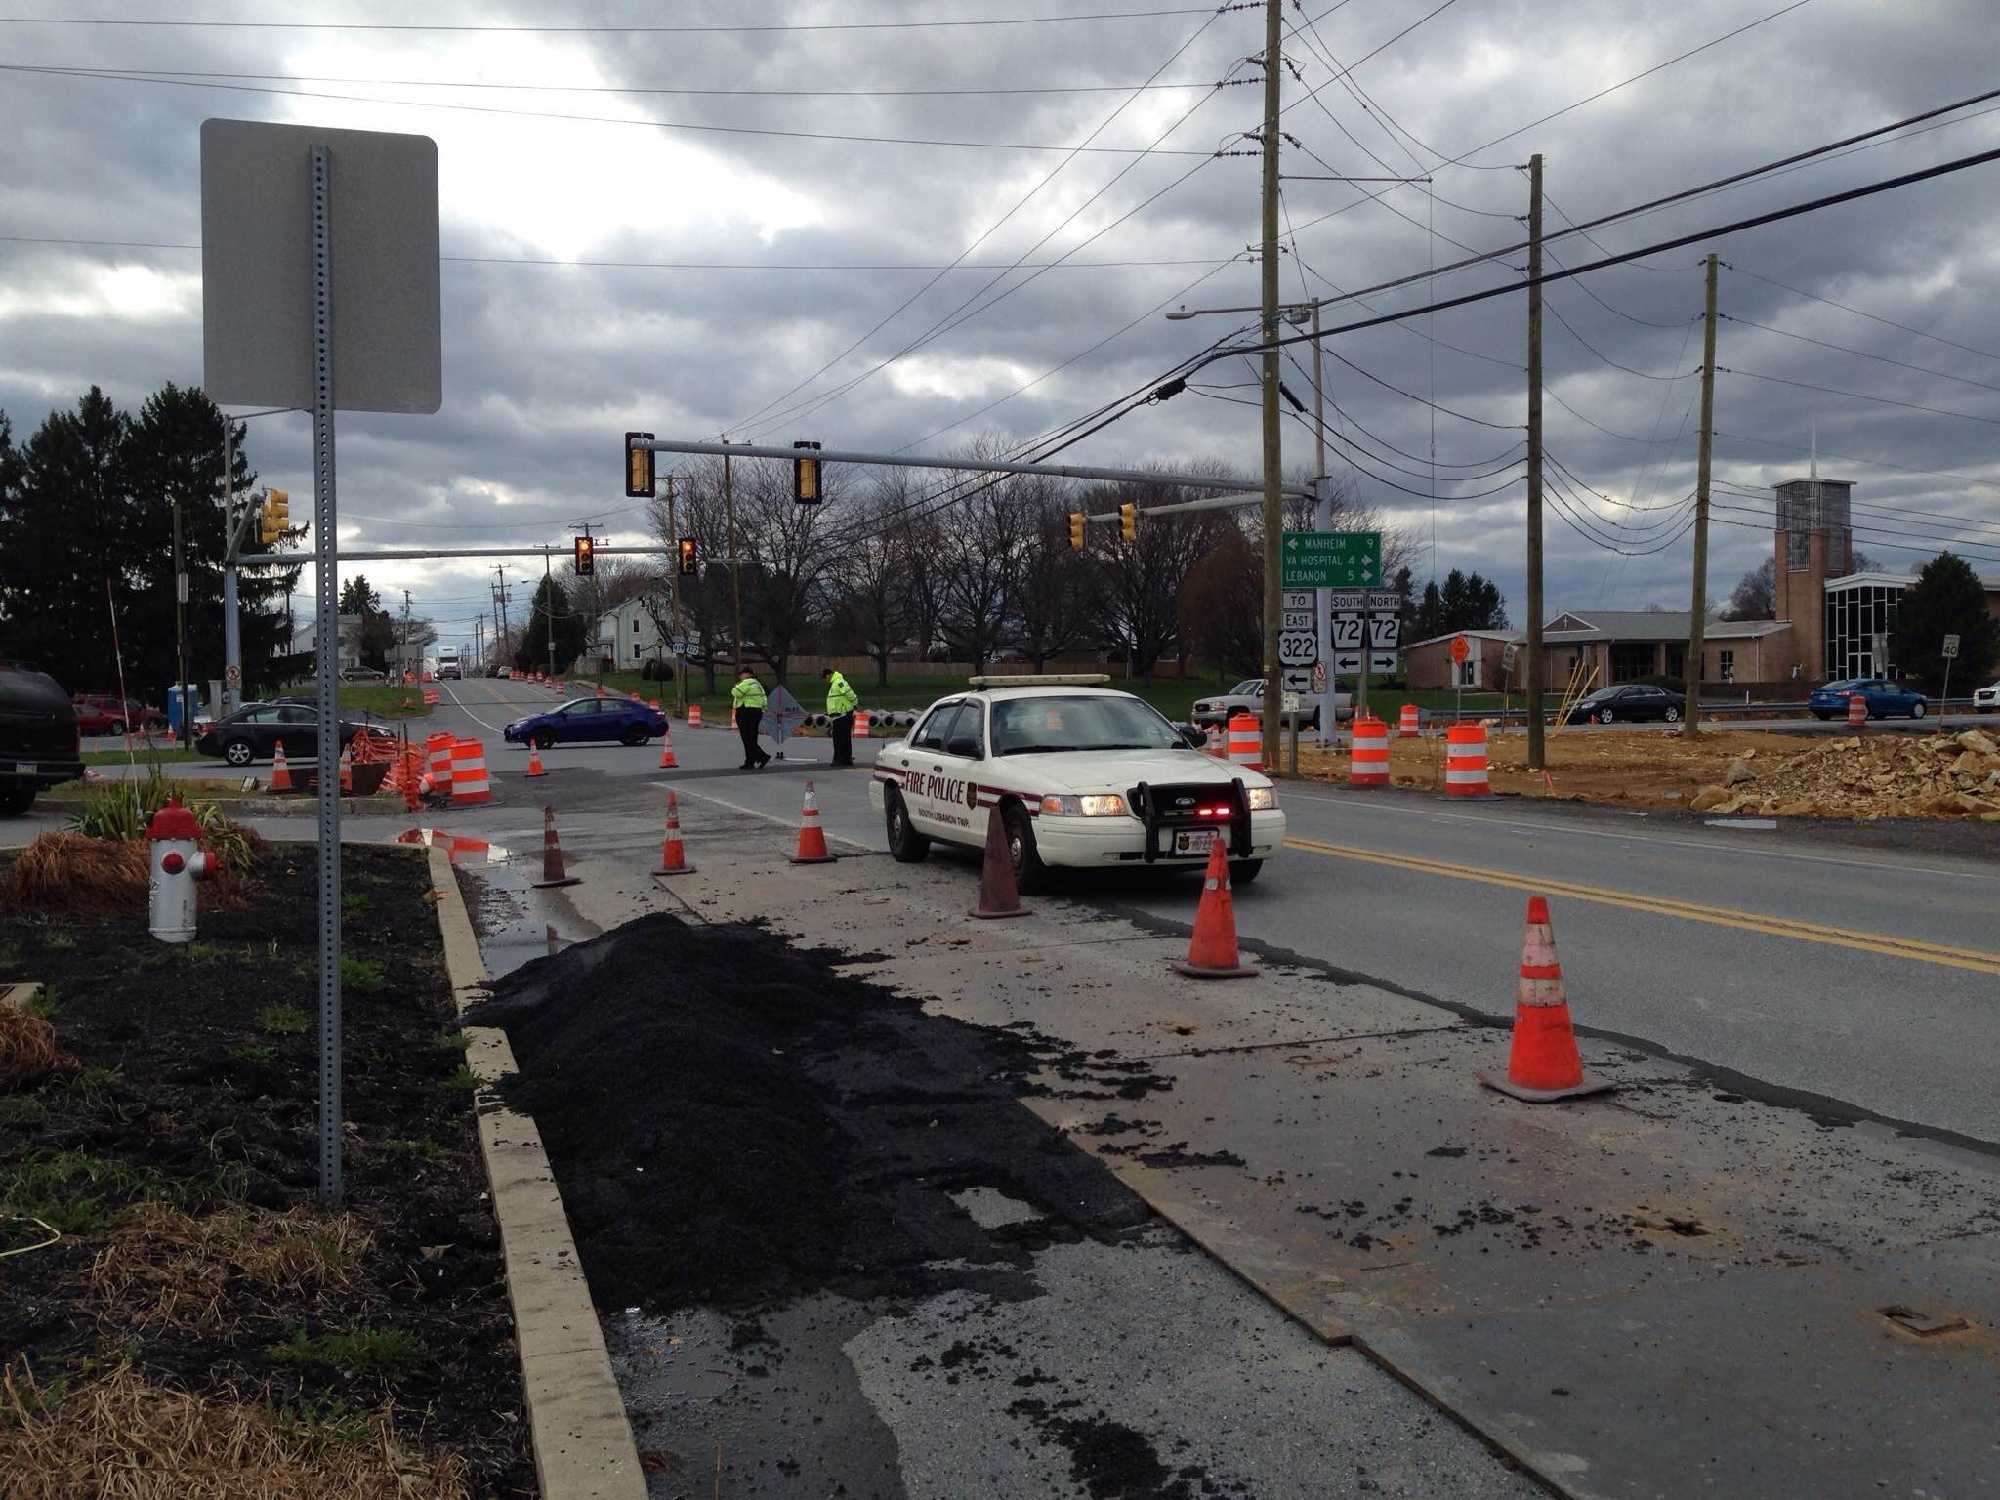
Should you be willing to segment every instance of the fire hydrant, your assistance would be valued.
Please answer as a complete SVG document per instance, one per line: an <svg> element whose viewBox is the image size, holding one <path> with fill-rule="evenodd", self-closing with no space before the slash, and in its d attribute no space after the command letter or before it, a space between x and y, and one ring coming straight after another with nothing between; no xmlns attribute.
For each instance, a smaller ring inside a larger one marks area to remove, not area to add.
<svg viewBox="0 0 2000 1500"><path fill-rule="evenodd" d="M195 881L209 876L212 868L210 856L200 850L198 843L200 831L195 815L175 797L157 811L148 829L150 878L149 883L149 932L157 939L172 943L190 942L196 934L197 899Z"/></svg>

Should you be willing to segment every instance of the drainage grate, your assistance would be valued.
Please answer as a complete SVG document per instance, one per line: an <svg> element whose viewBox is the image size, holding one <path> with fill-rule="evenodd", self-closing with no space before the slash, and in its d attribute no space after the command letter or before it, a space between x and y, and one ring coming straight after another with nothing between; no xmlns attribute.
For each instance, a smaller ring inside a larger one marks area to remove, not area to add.
<svg viewBox="0 0 2000 1500"><path fill-rule="evenodd" d="M1966 1319L1948 1314L1936 1314L1896 1304L1878 1310L1883 1317L1902 1330L1920 1338L1925 1338L1969 1330L1971 1325Z"/></svg>

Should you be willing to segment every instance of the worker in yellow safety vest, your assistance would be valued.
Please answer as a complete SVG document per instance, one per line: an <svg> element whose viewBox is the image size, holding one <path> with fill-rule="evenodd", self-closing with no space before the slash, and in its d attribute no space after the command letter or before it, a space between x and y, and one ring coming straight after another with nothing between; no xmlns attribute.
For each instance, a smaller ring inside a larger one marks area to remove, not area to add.
<svg viewBox="0 0 2000 1500"><path fill-rule="evenodd" d="M831 764L835 767L850 767L854 765L852 740L858 696L839 669L828 667L821 674L826 683L826 709L833 749Z"/></svg>
<svg viewBox="0 0 2000 1500"><path fill-rule="evenodd" d="M732 687L731 700L745 759L739 769L760 771L772 758L758 743L760 724L767 701L765 689L750 667L746 665L739 668L739 679Z"/></svg>

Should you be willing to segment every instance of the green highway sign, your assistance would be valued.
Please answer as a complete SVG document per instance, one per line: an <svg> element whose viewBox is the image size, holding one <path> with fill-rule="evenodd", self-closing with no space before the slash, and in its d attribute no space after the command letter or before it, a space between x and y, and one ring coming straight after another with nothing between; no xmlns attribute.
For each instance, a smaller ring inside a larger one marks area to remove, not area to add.
<svg viewBox="0 0 2000 1500"><path fill-rule="evenodd" d="M1377 532L1347 531L1285 531L1281 540L1281 588L1367 588L1381 584L1381 534Z"/></svg>

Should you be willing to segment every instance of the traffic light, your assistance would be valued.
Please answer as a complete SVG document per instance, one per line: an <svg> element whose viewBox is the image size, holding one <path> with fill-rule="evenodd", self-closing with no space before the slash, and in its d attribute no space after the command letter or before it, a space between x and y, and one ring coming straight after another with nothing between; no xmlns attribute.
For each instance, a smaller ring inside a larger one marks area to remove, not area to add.
<svg viewBox="0 0 2000 1500"><path fill-rule="evenodd" d="M267 488L259 520L259 534L261 542L268 546L278 541L284 531L289 529L289 501L288 492L280 489Z"/></svg>
<svg viewBox="0 0 2000 1500"><path fill-rule="evenodd" d="M679 572L683 576L693 577L699 574L698 546L696 537L688 536L678 539Z"/></svg>
<svg viewBox="0 0 2000 1500"><path fill-rule="evenodd" d="M1135 503L1128 502L1121 505L1119 509L1121 532L1123 539L1128 542L1136 541L1138 513Z"/></svg>
<svg viewBox="0 0 2000 1500"><path fill-rule="evenodd" d="M817 457L803 456L794 459L794 499L797 504L819 504L823 498L821 482L821 462ZM794 441L793 448L817 452L822 446L818 441Z"/></svg>
<svg viewBox="0 0 2000 1500"><path fill-rule="evenodd" d="M592 576L594 572L594 539L588 535L574 537L574 571L577 576Z"/></svg>
<svg viewBox="0 0 2000 1500"><path fill-rule="evenodd" d="M1083 551L1085 544L1085 516L1081 513L1074 512L1068 514L1069 540L1073 551Z"/></svg>
<svg viewBox="0 0 2000 1500"><path fill-rule="evenodd" d="M648 432L629 432L625 434L626 446L626 497L631 498L653 498L655 490L655 455L653 450L634 446L635 440L650 440L654 435Z"/></svg>

